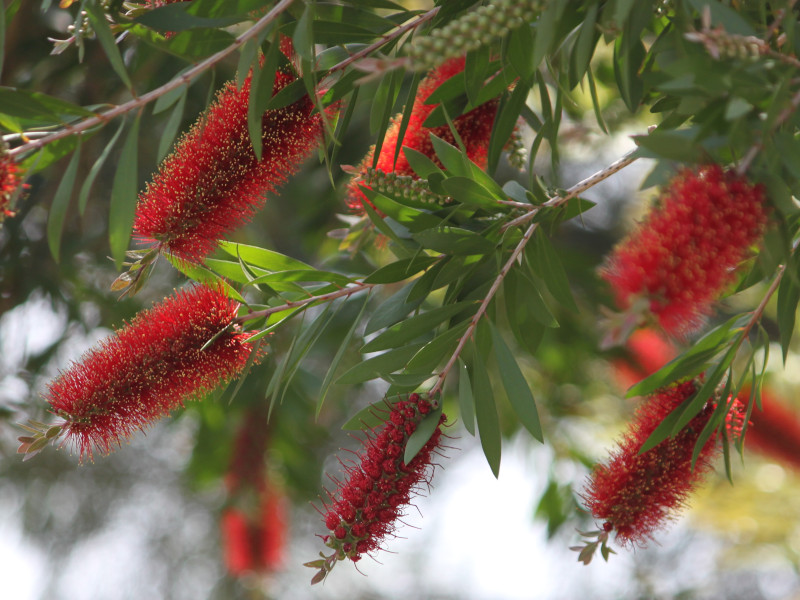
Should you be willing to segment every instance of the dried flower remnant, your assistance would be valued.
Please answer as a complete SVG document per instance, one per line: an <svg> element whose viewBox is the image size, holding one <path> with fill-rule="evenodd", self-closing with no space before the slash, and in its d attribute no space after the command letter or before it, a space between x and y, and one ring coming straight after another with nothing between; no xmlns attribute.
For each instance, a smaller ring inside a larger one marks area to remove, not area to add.
<svg viewBox="0 0 800 600"><path fill-rule="evenodd" d="M638 298L644 298L649 310L668 334L682 336L699 327L711 310L711 304L735 278L734 270L763 235L767 220L764 192L762 185L753 185L731 171L725 172L717 165L707 165L696 171L684 170L676 176L662 193L659 204L639 227L616 247L606 261L600 272L613 288L618 305L624 309L636 306Z"/></svg>
<svg viewBox="0 0 800 600"><path fill-rule="evenodd" d="M45 396L53 413L65 420L61 426L67 440L75 444L82 458L92 456L95 449L106 454L137 430L144 428L189 400L198 398L241 373L252 351L252 345L247 342L247 334L235 332L232 323L239 305L215 287L197 286L176 293L151 309L140 313L128 324L86 354L50 384Z"/></svg>
<svg viewBox="0 0 800 600"><path fill-rule="evenodd" d="M322 116L314 112L314 101L307 95L287 106L266 111L262 117L262 158L258 160L251 144L247 122L251 77L247 76L240 90L234 82L228 82L208 109L178 143L173 153L165 159L153 180L140 195L134 227L137 238L152 241L160 249L189 262L200 262L215 248L218 240L248 220L265 203L265 194L273 191L299 169L301 164L321 142L323 129ZM297 78L285 67L276 72L272 95L284 89ZM291 46L282 42L282 51Z"/></svg>
<svg viewBox="0 0 800 600"><path fill-rule="evenodd" d="M0 141L0 225L8 217L13 217L15 213L13 209L16 197L23 187L21 172L19 165L8 154L4 144Z"/></svg>
<svg viewBox="0 0 800 600"><path fill-rule="evenodd" d="M436 156L430 136L432 134L454 145L455 139L447 124L427 129L423 124L439 104L426 104L428 97L443 83L464 70L465 61L463 57L449 60L431 72L420 82L412 109L409 122L403 138L399 139L402 114L395 115L386 132L375 169L386 174L393 173L399 176L418 177L409 164L402 149L394 162L397 144L420 152L441 166ZM499 100L493 99L454 119L453 124L463 143L469 159L480 167L486 169L489 143ZM360 185L368 168L373 166L374 158L374 146L362 161L357 169L358 173L349 184L347 202L350 209L357 213L363 212L363 202L368 200L360 189Z"/></svg>
<svg viewBox="0 0 800 600"><path fill-rule="evenodd" d="M331 494L332 504L324 515L324 523L331 533L322 537L327 546L334 550L334 554L306 564L319 570L312 583L321 582L337 561L347 558L356 563L363 555L379 550L384 539L395 531L395 524L404 513L419 485L429 480L432 456L440 445L445 415L440 415L431 436L408 465L403 460L407 442L426 416L436 414L430 402L413 393L407 399L392 405L388 420L376 437L364 441L365 449L357 465L347 467L347 480L339 484L338 492Z"/></svg>
<svg viewBox="0 0 800 600"><path fill-rule="evenodd" d="M702 481L718 451L717 434L712 435L702 448L692 469L692 456L699 436L715 409L715 403L709 400L702 410L674 437L668 438L643 454L639 454L640 449L659 424L676 408L695 393L699 387L694 379L658 391L646 399L637 411L633 422L606 464L597 465L591 475L584 496L585 504L595 519L604 520L603 533L615 532L617 541L624 545L643 545L678 511L683 508L689 495ZM741 421L742 406L735 402L728 422L734 424Z"/></svg>

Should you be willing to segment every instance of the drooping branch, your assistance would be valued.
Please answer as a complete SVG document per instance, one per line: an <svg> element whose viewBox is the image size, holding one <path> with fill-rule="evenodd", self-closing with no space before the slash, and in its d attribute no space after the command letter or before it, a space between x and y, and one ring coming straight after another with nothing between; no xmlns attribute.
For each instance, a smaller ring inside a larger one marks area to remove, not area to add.
<svg viewBox="0 0 800 600"><path fill-rule="evenodd" d="M107 123L117 117L137 109L182 86L191 84L192 80L218 63L250 40L254 38L291 5L294 0L281 0L274 7L251 27L235 39L229 46L204 60L169 82L151 91L89 118L67 126L46 136L28 142L9 151L9 155L15 157L40 148L54 141L80 133L98 125Z"/></svg>

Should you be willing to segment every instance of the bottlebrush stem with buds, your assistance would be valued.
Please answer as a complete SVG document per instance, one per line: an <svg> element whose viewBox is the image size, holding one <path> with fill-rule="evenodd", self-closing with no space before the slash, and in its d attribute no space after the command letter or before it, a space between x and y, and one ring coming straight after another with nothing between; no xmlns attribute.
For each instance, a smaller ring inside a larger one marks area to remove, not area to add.
<svg viewBox="0 0 800 600"><path fill-rule="evenodd" d="M420 484L427 481L430 475L432 455L440 445L442 433L441 428L447 418L442 413L430 438L407 465L404 461L406 444L423 419L433 411L433 405L414 392L408 398L393 405L387 421L377 436L364 442L365 449L357 465L346 467L348 478L331 497L332 504L324 515L325 524L331 533L322 537L328 547L334 550L333 555L306 564L319 570L312 583L321 582L337 561L347 558L356 563L363 555L379 550L384 539L395 531L396 524Z"/></svg>

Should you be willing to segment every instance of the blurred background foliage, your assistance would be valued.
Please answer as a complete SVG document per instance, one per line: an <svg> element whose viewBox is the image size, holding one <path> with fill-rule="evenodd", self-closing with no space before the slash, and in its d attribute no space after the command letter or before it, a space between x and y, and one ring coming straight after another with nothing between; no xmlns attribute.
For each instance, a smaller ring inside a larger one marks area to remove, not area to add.
<svg viewBox="0 0 800 600"><path fill-rule="evenodd" d="M554 240L582 310L557 312L560 328L542 329L538 352L519 359L536 397L547 441L545 448L519 432L519 423L503 400L499 404L503 434L531 467L532 494L527 513L541 549L530 554L555 556L561 588L540 596L519 555L506 558L518 567L518 593L498 590L494 597L459 587L443 590L431 569L414 571L420 561L435 566L440 559L425 549L448 547L428 540L414 550L383 556L387 571L372 568L370 578L348 577L340 571L324 588L307 589L307 574L298 564L314 557L321 522L311 506L326 484L324 472L337 471L336 449L358 445L339 428L357 409L383 396L378 384L332 386L318 420L313 419L321 379L360 306L358 299L345 303L291 380L267 424L262 412L270 374L284 361L294 333L282 330L270 339L270 354L251 374L232 402L223 391L176 414L112 455L80 467L66 452L46 452L24 465L15 455L18 420L48 418L40 393L47 381L96 341L184 281L164 260L140 295L120 300L106 290L118 274L108 256L108 201L120 145L101 171L82 217L72 205L65 219L60 261L53 261L46 239L48 207L69 160L64 158L29 178L29 192L0 231L0 452L0 531L7 532L0 573L31 562L31 598L320 598L473 597L568 598L583 593L595 598L795 598L800 585L800 477L797 467L748 453L743 465L735 465L733 487L719 473L700 493L688 518L660 545L584 569L565 548L575 540L574 528L592 528L577 498L589 467L604 455L635 407L618 376L619 364L634 360L621 349L600 353L596 306L612 304L595 271L604 254L641 213L653 189L638 190L652 165L641 162L586 194L599 207L559 228ZM50 38L62 39L76 12L32 1L6 0L6 10L15 14L6 31L2 85L47 93L83 106L122 102L128 97L96 40L87 40L82 63L74 46L55 56ZM344 171L312 159L233 240L268 247L312 264L367 273L384 259L378 247L355 257L341 256L328 232L342 226ZM564 92L557 163L545 142L533 169L551 186L567 186L612 162L630 147L626 134L643 132L656 118L646 111L630 113L615 81L613 38L600 41L591 62L603 119L612 137L601 132L586 85ZM221 514L233 506L253 510L225 484L235 459L236 436L254 409L263 420L266 478L289 503L284 563L266 573L233 576L226 564ZM188 63L132 36L120 45L127 65L144 91L168 81ZM421 512L446 513L450 508L434 509L439 488L447 489L460 461L489 472L474 444L457 422L449 450ZM234 55L190 86L179 131L186 131L223 81L234 78L238 59ZM357 165L373 141L369 131L371 93L362 92L337 158L342 165ZM140 190L158 165L158 148L170 111L157 114L142 112L138 182ZM497 553L516 548L515 531L500 532L508 545L486 546L481 530L492 527L493 514L474 514L462 527L472 531L470 553ZM791 352L785 369L771 369L766 383L796 409L800 356ZM118 129L115 123L84 140L78 182ZM527 187L529 176L501 163L496 180L516 179ZM457 418L455 395L449 389L444 411ZM370 300L372 307L402 287L397 283ZM354 366L360 357L354 346L341 367ZM765 327L776 330L775 309L769 306ZM538 112L541 100L532 92L528 104ZM720 318L742 307L724 306Z"/></svg>

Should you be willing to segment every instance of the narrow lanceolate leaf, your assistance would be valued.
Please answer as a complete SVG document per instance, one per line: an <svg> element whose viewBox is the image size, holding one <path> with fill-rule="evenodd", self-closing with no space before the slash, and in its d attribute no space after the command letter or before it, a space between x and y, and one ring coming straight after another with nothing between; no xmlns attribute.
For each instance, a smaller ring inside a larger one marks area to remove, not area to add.
<svg viewBox="0 0 800 600"><path fill-rule="evenodd" d="M475 404L467 365L459 358L459 377L458 398L462 421L465 427L470 434L475 435Z"/></svg>
<svg viewBox="0 0 800 600"><path fill-rule="evenodd" d="M527 83L520 81L508 98L502 105L499 111L489 144L487 169L491 174L495 171L503 148L507 143L516 124L527 98L530 87Z"/></svg>
<svg viewBox="0 0 800 600"><path fill-rule="evenodd" d="M318 418L329 389L339 365L347 350L357 328L360 324L366 309L368 303L369 297L365 296L362 301L362 304L357 316L353 321L351 326L342 341L335 355L330 364L327 372L320 387L315 415L315 419Z"/></svg>
<svg viewBox="0 0 800 600"><path fill-rule="evenodd" d="M482 449L495 477L499 477L499 472L501 457L501 434L498 414L494 396L487 369L479 352L474 348L473 357L473 394L475 402L475 410Z"/></svg>
<svg viewBox="0 0 800 600"><path fill-rule="evenodd" d="M792 255L787 263L785 275L782 279L778 290L777 307L777 314L780 339L784 363L786 362L789 346L794 332L797 308L800 297L800 268L796 256Z"/></svg>
<svg viewBox="0 0 800 600"><path fill-rule="evenodd" d="M128 247L135 215L137 201L138 165L138 135L140 118L137 116L127 136L120 155L116 173L112 186L109 222L109 238L112 255L118 270L122 267Z"/></svg>
<svg viewBox="0 0 800 600"><path fill-rule="evenodd" d="M126 123L122 120L118 129L92 167L81 187L79 194L78 203L79 213L82 217L88 202L88 198L95 180L120 136Z"/></svg>
<svg viewBox="0 0 800 600"><path fill-rule="evenodd" d="M563 265L551 242L539 227L534 236L534 244L529 244L526 250L526 254L531 268L544 282L548 289L555 299L574 312L578 312Z"/></svg>
<svg viewBox="0 0 800 600"><path fill-rule="evenodd" d="M183 118L188 88L182 87L183 92L176 103L163 129L161 134L157 151L157 157L160 162L166 156L176 136Z"/></svg>
<svg viewBox="0 0 800 600"><path fill-rule="evenodd" d="M418 343L408 345L397 349L386 352L380 355L366 360L352 367L337 379L337 384L356 384L380 377L381 375L393 373L403 368L414 355L424 344Z"/></svg>
<svg viewBox="0 0 800 600"><path fill-rule="evenodd" d="M442 408L440 405L439 408L431 411L419 424L416 429L407 440L404 455L403 462L409 464L428 442L441 423Z"/></svg>
<svg viewBox="0 0 800 600"><path fill-rule="evenodd" d="M60 259L60 244L67 210L73 191L77 170L80 160L80 142L63 176L55 193L48 219L47 228L48 242L51 253L57 263Z"/></svg>
<svg viewBox="0 0 800 600"><path fill-rule="evenodd" d="M83 4L89 13L89 17L96 35L114 70L123 82L128 88L132 88L133 86L124 64L122 57L118 49L104 12L98 5L93 2L87 2Z"/></svg>
<svg viewBox="0 0 800 600"><path fill-rule="evenodd" d="M494 325L489 321L492 334L494 351L502 381L510 402L520 421L538 441L543 442L543 434L534 398L526 381L511 351L506 344L502 336Z"/></svg>

